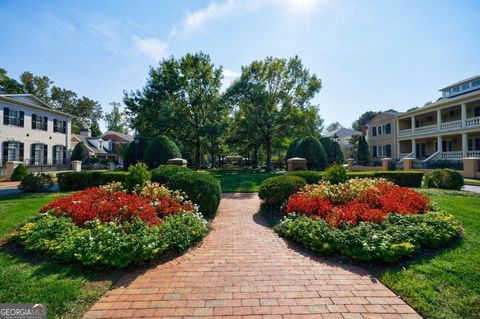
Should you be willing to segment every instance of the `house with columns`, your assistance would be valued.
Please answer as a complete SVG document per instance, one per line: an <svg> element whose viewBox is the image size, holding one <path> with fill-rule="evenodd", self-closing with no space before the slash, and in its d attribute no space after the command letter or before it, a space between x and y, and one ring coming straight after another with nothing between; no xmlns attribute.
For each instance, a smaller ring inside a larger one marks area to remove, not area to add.
<svg viewBox="0 0 480 319"><path fill-rule="evenodd" d="M435 102L407 112L386 116L378 116L368 123L368 132L367 137L372 154L372 158L377 159L384 157L391 157L398 160L409 157L425 163L442 160L453 161L459 161L467 157L480 157L480 75L452 84L440 90L442 97ZM391 129L387 135L385 129L381 133L389 136L380 140L383 145L378 145L378 127L386 126L389 122ZM389 152L377 152L384 144L395 150ZM395 120L392 124L392 115Z"/></svg>

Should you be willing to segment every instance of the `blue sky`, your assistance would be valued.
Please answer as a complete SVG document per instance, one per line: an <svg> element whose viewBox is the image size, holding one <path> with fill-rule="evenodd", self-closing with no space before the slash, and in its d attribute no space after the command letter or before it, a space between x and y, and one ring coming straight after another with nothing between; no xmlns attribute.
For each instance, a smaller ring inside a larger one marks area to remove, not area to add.
<svg viewBox="0 0 480 319"><path fill-rule="evenodd" d="M402 111L440 97L438 89L458 80L480 73L480 1L388 0L260 0L172 1L124 0L70 1L28 1L0 0L0 67L6 68L10 75L16 77L25 69L39 75L47 75L58 85L99 101L107 112L111 101L121 101L124 91L140 88L144 85L149 65L156 65L159 59L172 55L179 57L188 52L204 51L210 55L214 63L225 68L225 86L237 75L241 66L266 56L289 57L298 54L306 66L323 80L323 88L313 101L320 105L320 112L326 123L337 121L347 127L365 110L381 110L392 108Z"/></svg>

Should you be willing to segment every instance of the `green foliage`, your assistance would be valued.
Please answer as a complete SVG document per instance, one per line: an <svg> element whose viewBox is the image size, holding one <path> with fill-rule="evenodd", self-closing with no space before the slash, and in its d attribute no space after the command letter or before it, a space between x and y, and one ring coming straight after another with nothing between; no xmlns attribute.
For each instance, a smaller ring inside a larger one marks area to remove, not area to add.
<svg viewBox="0 0 480 319"><path fill-rule="evenodd" d="M125 148L124 159L124 168L128 169L129 166L134 164L143 160L144 153L146 146L147 148L148 141L145 137L136 136L135 139L137 142L134 141L128 144L129 145Z"/></svg>
<svg viewBox="0 0 480 319"><path fill-rule="evenodd" d="M226 193L235 192L258 192L260 185L265 179L275 176L275 173L269 172L261 172L253 170L241 169L218 169L209 171L209 173L217 179L218 179L221 185L222 192Z"/></svg>
<svg viewBox="0 0 480 319"><path fill-rule="evenodd" d="M153 181L151 182L156 182L161 184L165 184L175 175L182 172L188 172L192 171L189 168L177 165L161 165L151 171L152 175L151 180Z"/></svg>
<svg viewBox="0 0 480 319"><path fill-rule="evenodd" d="M26 166L22 163L15 168L11 176L11 180L14 181L22 181L24 177L26 177L29 173L29 172Z"/></svg>
<svg viewBox="0 0 480 319"><path fill-rule="evenodd" d="M205 223L198 215L190 213L167 216L160 226L150 226L138 218L130 223L118 224L111 222L102 224L97 221L89 222L82 228L76 226L68 217L56 217L49 214L45 214L32 219L20 228L17 239L24 245L27 250L42 251L60 260L79 263L86 266L103 266L119 268L123 268L133 264L141 263L168 251L179 252L184 250L203 237L208 231Z"/></svg>
<svg viewBox="0 0 480 319"><path fill-rule="evenodd" d="M327 166L327 157L324 149L322 145L317 138L313 137L306 137L299 142L296 148L295 153L295 157L305 158L307 161L307 168L310 170L324 170Z"/></svg>
<svg viewBox="0 0 480 319"><path fill-rule="evenodd" d="M357 120L352 123L352 128L357 131L361 131L363 126L365 125L377 115L379 114L379 112L373 111L368 111L364 113L357 119Z"/></svg>
<svg viewBox="0 0 480 319"><path fill-rule="evenodd" d="M148 166L143 163L138 163L133 165L129 166L127 175L123 183L123 187L129 192L133 191L137 188L143 188L147 182L151 181L151 174L148 170Z"/></svg>
<svg viewBox="0 0 480 319"><path fill-rule="evenodd" d="M347 181L349 177L348 177L346 168L342 165L332 165L326 169L323 175L323 180L331 183L332 184L337 184L342 183Z"/></svg>
<svg viewBox="0 0 480 319"><path fill-rule="evenodd" d="M289 196L295 193L300 189L306 185L305 180L301 177L289 175L282 175L269 178L262 182L261 186L260 184L259 196L266 204L273 205L280 205L287 200Z"/></svg>
<svg viewBox="0 0 480 319"><path fill-rule="evenodd" d="M340 164L344 163L344 155L340 145L338 142L334 142L332 138L330 137L321 137L320 140L319 140L323 147L327 156L327 161L328 165L335 164L335 163Z"/></svg>
<svg viewBox="0 0 480 319"><path fill-rule="evenodd" d="M284 218L276 227L276 231L282 236L293 239L314 252L325 254L339 253L344 257L356 260L371 261L377 260L392 263L412 256L423 248L437 248L448 244L461 234L460 224L449 214L437 212L430 212L425 214L413 215L404 215L392 214L382 223L376 223L362 222L358 225L349 225L336 228L329 225L322 219L314 219L304 216L292 216Z"/></svg>
<svg viewBox="0 0 480 319"><path fill-rule="evenodd" d="M286 153L286 160L295 156L295 154L296 148L299 143L301 140L301 138L296 138L289 146Z"/></svg>
<svg viewBox="0 0 480 319"><path fill-rule="evenodd" d="M337 121L332 123L331 123L324 129L328 132L331 132L338 129L342 128L342 125Z"/></svg>
<svg viewBox="0 0 480 319"><path fill-rule="evenodd" d="M208 217L213 217L217 210L221 197L221 192L222 192L220 184L217 179L210 175L202 172L189 171L187 172L180 172L170 177L166 184L170 189L183 191L192 202L198 205L201 213Z"/></svg>
<svg viewBox="0 0 480 319"><path fill-rule="evenodd" d="M456 171L452 169L437 169L427 173L423 177L422 186L428 188L450 189L453 190L461 190L464 185L464 179L462 175Z"/></svg>
<svg viewBox="0 0 480 319"><path fill-rule="evenodd" d="M358 138L357 153L357 157L356 159L358 164L362 165L366 165L371 159L369 148L366 140L364 136Z"/></svg>
<svg viewBox="0 0 480 319"><path fill-rule="evenodd" d="M103 185L113 182L124 182L127 176L127 172L119 171L114 172L106 171L82 171L78 172L66 172L57 174L57 180L59 187L61 191L74 191L96 186Z"/></svg>
<svg viewBox="0 0 480 319"><path fill-rule="evenodd" d="M317 171L292 171L294 172L289 172L288 175L297 176L303 178L306 182L308 184L314 184L319 183L322 179L323 172Z"/></svg>
<svg viewBox="0 0 480 319"><path fill-rule="evenodd" d="M407 187L412 187L417 188L421 187L422 180L424 173L420 171L377 171L373 173L375 178L384 178L400 186Z"/></svg>
<svg viewBox="0 0 480 319"><path fill-rule="evenodd" d="M80 161L85 162L89 159L89 155L88 151L83 143L84 142L79 142L74 148L72 152L71 159L72 160L76 160Z"/></svg>
<svg viewBox="0 0 480 319"><path fill-rule="evenodd" d="M180 151L176 144L170 139L166 136L162 135L162 136L152 138L148 143L143 155L143 159L146 164L151 168L159 167L159 165L166 164L169 159L182 157Z"/></svg>
<svg viewBox="0 0 480 319"><path fill-rule="evenodd" d="M23 192L40 192L48 190L53 186L53 183L51 175L42 173L36 174L30 173L23 178L18 188Z"/></svg>
<svg viewBox="0 0 480 319"><path fill-rule="evenodd" d="M106 124L107 130L114 131L122 133L128 133L127 124L127 123L124 118L125 116L124 112L120 111L121 107L120 103L116 102L111 102L110 104L112 107L112 111L109 113L105 113L104 117Z"/></svg>

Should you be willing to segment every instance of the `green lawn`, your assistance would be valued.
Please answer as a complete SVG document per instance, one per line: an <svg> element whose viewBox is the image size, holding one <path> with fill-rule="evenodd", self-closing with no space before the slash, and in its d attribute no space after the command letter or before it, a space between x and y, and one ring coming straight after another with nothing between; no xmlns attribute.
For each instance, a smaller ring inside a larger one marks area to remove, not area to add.
<svg viewBox="0 0 480 319"><path fill-rule="evenodd" d="M233 192L258 192L261 182L268 178L276 175L275 173L257 172L250 170L234 169L229 170L213 170L208 172L220 181L222 189L222 192L226 193Z"/></svg>
<svg viewBox="0 0 480 319"><path fill-rule="evenodd" d="M390 269L381 274L380 280L406 301L425 318L446 319L462 318L467 319L479 318L480 308L480 198L453 196L431 196L432 200L438 203L441 208L452 214L463 223L465 234L463 240L431 257L426 257L415 261L409 265L399 268Z"/></svg>
<svg viewBox="0 0 480 319"><path fill-rule="evenodd" d="M48 318L80 318L87 309L111 287L112 283L120 277L121 273L102 273L90 271L79 267L52 262L42 257L29 254L26 259L21 249L11 244L5 244L0 247L0 301L16 303L42 303L47 305ZM22 194L0 197L0 237L4 236L9 229L20 224L28 217L37 213L39 208L52 199L56 194L49 193L45 194Z"/></svg>

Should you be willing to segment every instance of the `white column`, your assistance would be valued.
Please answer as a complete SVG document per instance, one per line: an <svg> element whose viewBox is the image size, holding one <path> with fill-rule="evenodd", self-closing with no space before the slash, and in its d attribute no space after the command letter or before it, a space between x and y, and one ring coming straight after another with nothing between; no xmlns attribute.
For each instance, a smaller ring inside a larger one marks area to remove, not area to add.
<svg viewBox="0 0 480 319"><path fill-rule="evenodd" d="M437 126L437 131L439 131L441 127L441 110L439 109L436 111L437 115L437 120L436 122Z"/></svg>
<svg viewBox="0 0 480 319"><path fill-rule="evenodd" d="M437 139L437 151L441 153L443 152L442 137L443 136L438 136Z"/></svg>
<svg viewBox="0 0 480 319"><path fill-rule="evenodd" d="M411 120L412 133L414 133L415 125L415 116L413 116L412 115Z"/></svg>
<svg viewBox="0 0 480 319"><path fill-rule="evenodd" d="M462 133L462 150L463 158L466 158L468 153L468 138L467 133Z"/></svg>
<svg viewBox="0 0 480 319"><path fill-rule="evenodd" d="M416 158L416 140L414 139L412 139L412 151L414 155L413 157Z"/></svg>
<svg viewBox="0 0 480 319"><path fill-rule="evenodd" d="M400 145L400 141L397 141L396 145L397 149L397 151L395 155L395 158L400 158L400 152L401 154Z"/></svg>
<svg viewBox="0 0 480 319"><path fill-rule="evenodd" d="M467 116L466 105L467 104L462 104L461 107L461 123L462 127L463 127L467 126L465 124Z"/></svg>

